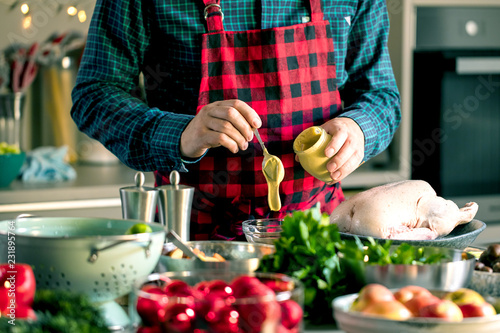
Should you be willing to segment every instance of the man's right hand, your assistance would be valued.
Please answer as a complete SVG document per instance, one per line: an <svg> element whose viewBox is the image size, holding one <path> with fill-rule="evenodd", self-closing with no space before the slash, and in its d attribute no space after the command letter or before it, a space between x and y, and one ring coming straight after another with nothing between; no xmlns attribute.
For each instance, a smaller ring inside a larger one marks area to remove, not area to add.
<svg viewBox="0 0 500 333"><path fill-rule="evenodd" d="M181 140L180 147L182 156L193 158L201 157L207 149L221 146L225 147L233 153L237 153L240 150L246 150L249 142L253 139L253 128L260 128L262 123L258 114L247 104L240 100L233 99L215 102L205 105L187 126L181 136Z"/></svg>

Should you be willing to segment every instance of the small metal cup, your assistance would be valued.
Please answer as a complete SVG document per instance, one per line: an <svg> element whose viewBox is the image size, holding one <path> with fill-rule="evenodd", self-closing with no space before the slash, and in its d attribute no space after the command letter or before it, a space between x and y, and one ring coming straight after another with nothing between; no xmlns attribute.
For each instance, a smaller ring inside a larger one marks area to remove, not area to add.
<svg viewBox="0 0 500 333"><path fill-rule="evenodd" d="M131 219L149 222L154 222L158 197L158 192L155 188L143 186L144 182L144 175L142 172L138 172L135 176L136 186L125 187L120 189L120 196L122 204L122 213L123 219Z"/></svg>
<svg viewBox="0 0 500 333"><path fill-rule="evenodd" d="M168 230L172 230L179 235L182 241L190 241L190 218L194 191L194 187L183 185L179 185L179 175L177 171L172 171L170 175L170 185L165 185L157 187L159 194L158 209L160 221Z"/></svg>

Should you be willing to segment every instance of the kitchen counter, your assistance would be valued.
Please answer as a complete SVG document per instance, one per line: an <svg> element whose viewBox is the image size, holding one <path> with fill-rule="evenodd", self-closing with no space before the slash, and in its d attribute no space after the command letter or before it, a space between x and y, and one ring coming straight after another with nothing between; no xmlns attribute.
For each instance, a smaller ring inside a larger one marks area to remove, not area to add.
<svg viewBox="0 0 500 333"><path fill-rule="evenodd" d="M74 165L78 177L73 181L33 183L25 183L20 180L16 180L8 187L0 189L0 220L12 218L25 213L40 216L48 216L55 217L59 216L84 217L121 218L121 203L119 191L121 187L134 185L134 178L136 171L120 163L102 165L82 164ZM145 173L145 186L153 186L154 182L153 173Z"/></svg>

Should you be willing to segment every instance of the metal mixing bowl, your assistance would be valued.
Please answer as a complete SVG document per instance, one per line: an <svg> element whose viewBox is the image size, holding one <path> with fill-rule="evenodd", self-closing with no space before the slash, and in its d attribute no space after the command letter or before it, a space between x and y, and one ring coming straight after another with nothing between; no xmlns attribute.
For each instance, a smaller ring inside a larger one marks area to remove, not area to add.
<svg viewBox="0 0 500 333"><path fill-rule="evenodd" d="M252 243L231 241L190 241L185 244L204 252L206 256L213 256L214 252L220 254L226 261L222 262L202 261L193 258L187 259L175 259L165 255L160 256L161 270L168 271L188 271L205 270L209 269L225 271L254 272L258 267L261 259L264 255L273 253L275 249L274 245Z"/></svg>
<svg viewBox="0 0 500 333"><path fill-rule="evenodd" d="M426 264L404 265L398 264L380 265L362 262L347 258L341 258L346 264L347 268L353 271L352 275L358 278L358 284L362 286L369 283L378 283L390 288L399 288L409 285L418 285L433 290L453 291L463 287L467 287L474 271L475 258L472 254L456 249L433 247L422 247L425 256L427 257L432 254L444 254L449 258L436 264ZM393 245L390 251L398 246Z"/></svg>

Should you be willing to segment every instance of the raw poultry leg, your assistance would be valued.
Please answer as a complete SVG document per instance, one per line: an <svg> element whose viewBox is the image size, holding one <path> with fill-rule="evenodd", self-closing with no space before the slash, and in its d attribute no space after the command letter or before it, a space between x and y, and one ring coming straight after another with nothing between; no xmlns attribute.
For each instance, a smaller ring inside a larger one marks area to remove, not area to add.
<svg viewBox="0 0 500 333"><path fill-rule="evenodd" d="M375 187L357 194L340 204L332 213L329 221L338 225L339 231L358 235L392 239L423 240L434 239L448 234L459 224L470 222L477 213L478 205L472 201L460 209L455 203L438 196L432 187L427 182L420 180L406 180Z"/></svg>

